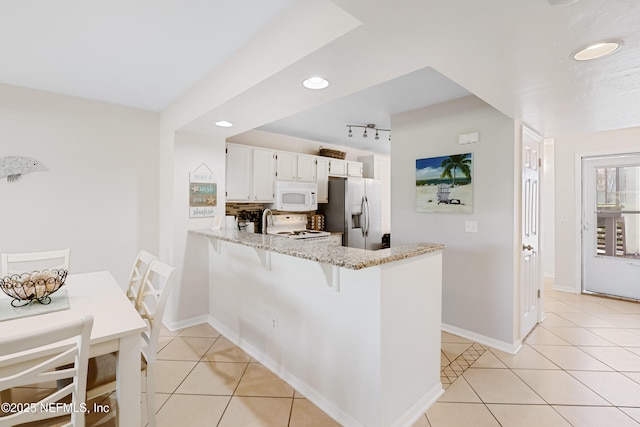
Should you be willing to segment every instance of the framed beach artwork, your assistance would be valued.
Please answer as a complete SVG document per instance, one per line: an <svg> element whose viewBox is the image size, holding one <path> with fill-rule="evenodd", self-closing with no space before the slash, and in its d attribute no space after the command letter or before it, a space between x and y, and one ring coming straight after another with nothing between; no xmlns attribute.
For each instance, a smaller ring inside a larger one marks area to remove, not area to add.
<svg viewBox="0 0 640 427"><path fill-rule="evenodd" d="M473 184L472 180L473 158L472 152L438 157L416 159L416 211L421 212L446 213L473 213Z"/></svg>

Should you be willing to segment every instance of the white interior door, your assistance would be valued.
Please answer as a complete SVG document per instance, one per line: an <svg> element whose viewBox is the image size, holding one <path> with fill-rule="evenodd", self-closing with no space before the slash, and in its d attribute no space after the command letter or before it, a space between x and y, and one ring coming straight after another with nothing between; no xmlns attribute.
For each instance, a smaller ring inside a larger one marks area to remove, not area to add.
<svg viewBox="0 0 640 427"><path fill-rule="evenodd" d="M636 299L640 298L640 153L623 155L583 158L582 163L583 184L582 241L582 287L583 291Z"/></svg>
<svg viewBox="0 0 640 427"><path fill-rule="evenodd" d="M542 143L541 138L524 127L523 135L522 156L522 192L521 245L520 268L521 282L520 286L521 312L521 338L525 337L539 321L539 303L541 284L541 269L539 248L540 232L539 228L540 220L540 179L541 153Z"/></svg>

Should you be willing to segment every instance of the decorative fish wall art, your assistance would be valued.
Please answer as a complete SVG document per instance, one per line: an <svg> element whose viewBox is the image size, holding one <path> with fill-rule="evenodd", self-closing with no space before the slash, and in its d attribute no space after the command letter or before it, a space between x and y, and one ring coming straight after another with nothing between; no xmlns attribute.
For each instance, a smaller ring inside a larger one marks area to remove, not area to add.
<svg viewBox="0 0 640 427"><path fill-rule="evenodd" d="M19 156L8 156L0 158L0 178L6 177L9 183L15 182L21 178L23 174L39 171L47 171L47 168L37 160L29 157Z"/></svg>

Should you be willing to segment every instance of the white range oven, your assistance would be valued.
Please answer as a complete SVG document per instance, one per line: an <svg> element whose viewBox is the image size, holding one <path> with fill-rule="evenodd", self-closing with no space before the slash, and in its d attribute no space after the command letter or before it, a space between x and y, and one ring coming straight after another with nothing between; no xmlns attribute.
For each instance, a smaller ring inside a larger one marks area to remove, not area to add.
<svg viewBox="0 0 640 427"><path fill-rule="evenodd" d="M330 233L326 231L312 230L307 229L307 218L306 214L284 214L282 215L273 215L273 224L268 224L267 229L267 234L280 236L286 238L298 240L312 240L315 242L322 242L330 240Z"/></svg>

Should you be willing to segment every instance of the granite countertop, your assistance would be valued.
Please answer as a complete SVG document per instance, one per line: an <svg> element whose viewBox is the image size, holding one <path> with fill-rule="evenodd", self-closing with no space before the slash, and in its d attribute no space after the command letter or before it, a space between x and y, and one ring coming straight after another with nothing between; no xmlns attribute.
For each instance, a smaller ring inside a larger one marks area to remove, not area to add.
<svg viewBox="0 0 640 427"><path fill-rule="evenodd" d="M318 242L299 240L295 240L273 235L265 235L230 229L213 230L209 228L205 229L190 230L191 233L255 248L327 264L356 270L414 257L429 253L444 250L444 244L421 243L416 245L399 246L375 251L331 245L327 242Z"/></svg>

